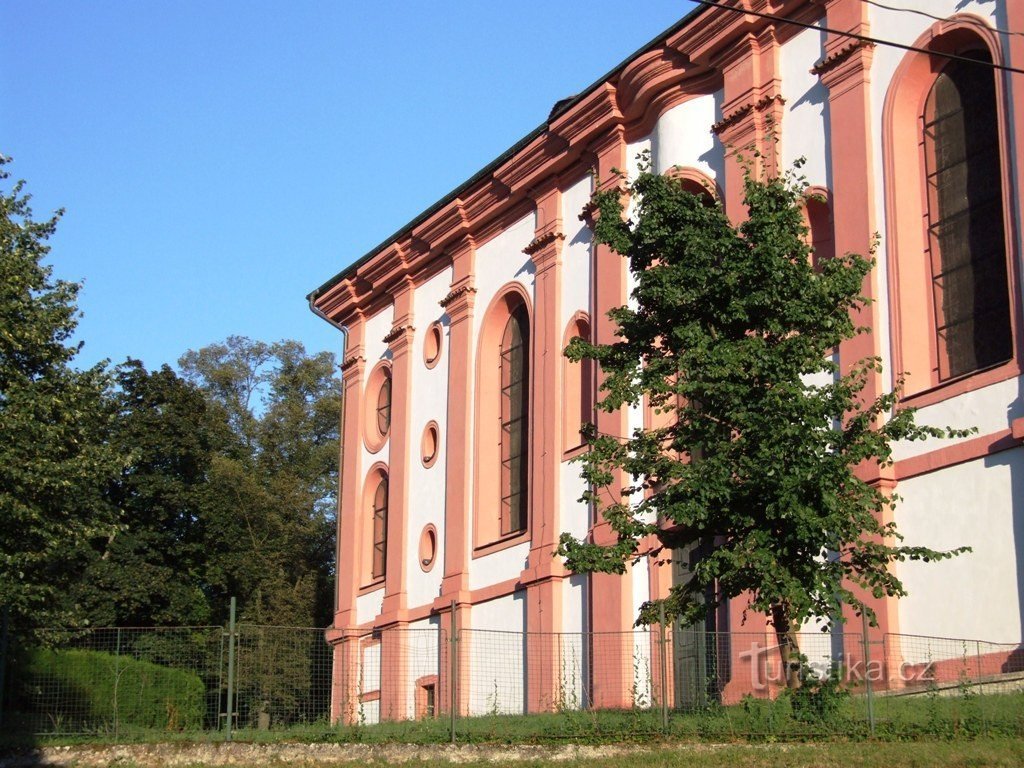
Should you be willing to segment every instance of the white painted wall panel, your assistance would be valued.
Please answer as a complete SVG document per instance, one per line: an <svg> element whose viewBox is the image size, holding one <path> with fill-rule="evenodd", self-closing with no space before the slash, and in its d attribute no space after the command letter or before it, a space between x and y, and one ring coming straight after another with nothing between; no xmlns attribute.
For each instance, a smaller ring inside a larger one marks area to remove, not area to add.
<svg viewBox="0 0 1024 768"><path fill-rule="evenodd" d="M472 559L469 568L469 577L470 589L477 589L518 577L526 566L530 545L528 541L485 556Z"/></svg>
<svg viewBox="0 0 1024 768"><path fill-rule="evenodd" d="M969 545L974 551L939 563L898 563L897 572L910 595L899 602L900 633L1009 642L1021 641L1022 567L1024 560L1024 448L1019 448L901 482L896 490L904 500L896 507L896 522L908 545L924 545L941 551Z"/></svg>
<svg viewBox="0 0 1024 768"><path fill-rule="evenodd" d="M414 296L414 321L415 331L411 353L412 389L409 456L409 505L406 530L407 605L412 608L431 603L439 594L443 571L443 553L446 487L446 468L447 402L450 353L448 316L438 303L449 293L452 276L447 268L416 289ZM418 549L422 532L429 523L437 529L437 550L432 569L427 573L421 569ZM426 336L431 324L440 320L443 328L441 358L432 369L425 365L423 353ZM424 467L421 456L421 440L426 424L432 420L438 423L439 454L431 467Z"/></svg>
<svg viewBox="0 0 1024 768"><path fill-rule="evenodd" d="M469 708L471 716L493 713L524 713L526 680L525 591L520 592L473 606L471 620L473 629L464 635L468 639L470 660L469 681Z"/></svg>
<svg viewBox="0 0 1024 768"><path fill-rule="evenodd" d="M439 653L439 629L440 617L434 617L412 623L403 631L402 644L407 661L405 686L408 693L406 700L406 718L413 719L416 715L416 681L422 678L438 675Z"/></svg>
<svg viewBox="0 0 1024 768"><path fill-rule="evenodd" d="M559 522L560 532L565 531L570 533L578 539L585 537L589 529L590 519L589 505L579 500L587 487L585 481L581 474L581 465L574 462L562 462L560 466L560 497Z"/></svg>
<svg viewBox="0 0 1024 768"><path fill-rule="evenodd" d="M986 435L1008 429L1013 419L1024 416L1024 403L1020 398L1021 387L1024 383L1024 376L1000 382L917 410L917 423L930 426L964 428L977 427L979 435ZM902 441L893 445L893 455L898 460L908 458L960 442L964 439L946 439L930 438L922 441ZM965 439L973 439L973 435Z"/></svg>
<svg viewBox="0 0 1024 768"><path fill-rule="evenodd" d="M781 46L780 61L782 76L781 89L785 102L782 124L781 157L783 170L791 169L795 161L802 157L807 161L799 172L806 177L809 184L831 187L830 150L828 136L828 92L818 77L809 70L823 57L825 34L818 29L806 29Z"/></svg>
<svg viewBox="0 0 1024 768"><path fill-rule="evenodd" d="M384 587L362 595L356 597L356 620L358 624L362 624L373 621L377 617L381 611L384 594Z"/></svg>
<svg viewBox="0 0 1024 768"><path fill-rule="evenodd" d="M585 223L579 220L579 215L590 199L592 183L590 176L585 176L563 192L561 218L565 238L562 251L563 271L561 291L561 314L559 327L564 331L573 315L579 311L591 314L591 283L592 279L591 264L592 233Z"/></svg>
<svg viewBox="0 0 1024 768"><path fill-rule="evenodd" d="M724 148L711 131L711 126L721 118L721 92L694 98L672 108L660 117L653 132L651 146L653 171L662 174L674 166L696 168L715 180L721 180L724 175Z"/></svg>

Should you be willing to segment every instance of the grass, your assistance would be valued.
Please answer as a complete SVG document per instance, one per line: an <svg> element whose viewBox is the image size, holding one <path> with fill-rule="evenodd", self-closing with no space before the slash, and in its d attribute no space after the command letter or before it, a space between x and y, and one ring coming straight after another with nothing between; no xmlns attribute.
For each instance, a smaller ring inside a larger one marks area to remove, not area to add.
<svg viewBox="0 0 1024 768"><path fill-rule="evenodd" d="M538 745L590 744L646 744L662 741L708 744L794 742L821 740L838 742L867 740L870 736L864 697L845 698L825 716L794 709L786 696L774 701L749 699L732 707L710 707L699 712L670 712L668 729L663 731L660 710L576 711L529 715L491 715L457 720L457 741L461 744ZM947 697L935 693L909 697L877 697L874 701L875 741L958 740L1024 736L1024 693L975 695L969 688ZM444 744L450 741L449 720L438 719L333 727L323 723L268 730L237 730L235 741L251 743L299 742L311 743L406 744L419 745ZM116 734L107 730L85 735L18 737L13 727L0 740L0 746L14 747L85 743L93 744L139 742L214 742L224 740L223 732L198 731L177 733L123 728Z"/></svg>

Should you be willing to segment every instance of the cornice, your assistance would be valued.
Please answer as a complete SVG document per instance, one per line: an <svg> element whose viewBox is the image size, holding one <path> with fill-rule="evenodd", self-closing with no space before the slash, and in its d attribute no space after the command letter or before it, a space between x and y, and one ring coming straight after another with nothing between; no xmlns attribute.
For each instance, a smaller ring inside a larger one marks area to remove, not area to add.
<svg viewBox="0 0 1024 768"><path fill-rule="evenodd" d="M339 366L342 372L346 372L351 369L357 366L365 363L365 357L360 354L354 354L344 359L340 366Z"/></svg>
<svg viewBox="0 0 1024 768"><path fill-rule="evenodd" d="M666 89L686 78L692 69L688 57L676 50L668 47L663 47L651 51L639 57L624 68L617 83L617 100L625 122L634 122L644 115L651 100Z"/></svg>
<svg viewBox="0 0 1024 768"><path fill-rule="evenodd" d="M610 125L622 121L622 116L618 106L616 87L609 82L604 82L567 112L554 120L549 126L549 131L562 138L572 147L588 143Z"/></svg>
<svg viewBox="0 0 1024 768"><path fill-rule="evenodd" d="M847 60L861 48L869 49L874 47L874 44L863 40L852 39L843 45L837 48L831 53L827 55L822 59L815 63L810 72L820 77L834 70Z"/></svg>
<svg viewBox="0 0 1024 768"><path fill-rule="evenodd" d="M570 144L565 138L549 132L538 138L504 165L495 171L494 178L513 194L533 184L541 176L557 172L556 166L568 162L567 153Z"/></svg>
<svg viewBox="0 0 1024 768"><path fill-rule="evenodd" d="M415 329L411 324L404 324L396 326L384 336L383 343L390 346L396 341L413 333Z"/></svg>
<svg viewBox="0 0 1024 768"><path fill-rule="evenodd" d="M462 286L451 291L443 298L439 301L439 305L444 309L446 309L460 298L471 296L477 292L476 288L469 286Z"/></svg>
<svg viewBox="0 0 1024 768"><path fill-rule="evenodd" d="M527 255L532 256L551 244L565 239L564 232L551 230L536 237L523 249L523 253Z"/></svg>
<svg viewBox="0 0 1024 768"><path fill-rule="evenodd" d="M441 248L469 231L469 220L465 212L463 203L461 199L456 199L425 222L412 230L412 236L424 243L427 251L435 250Z"/></svg>
<svg viewBox="0 0 1024 768"><path fill-rule="evenodd" d="M716 135L720 135L741 121L748 115L754 112L763 112L777 104L781 106L785 104L785 98L780 94L771 94L754 101L748 102L738 107L713 125L711 129Z"/></svg>

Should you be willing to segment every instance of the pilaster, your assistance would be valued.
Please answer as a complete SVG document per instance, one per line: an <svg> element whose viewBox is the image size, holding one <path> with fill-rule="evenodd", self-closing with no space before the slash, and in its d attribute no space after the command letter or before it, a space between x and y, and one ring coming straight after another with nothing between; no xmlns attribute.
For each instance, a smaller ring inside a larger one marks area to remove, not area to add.
<svg viewBox="0 0 1024 768"><path fill-rule="evenodd" d="M593 305L591 313L596 344L610 344L616 341L617 324L608 317L608 311L627 303L627 263L624 257L614 252L606 245L595 243L593 250ZM591 614L592 628L595 633L629 631L633 626L631 577L611 574L595 573L591 575ZM598 708L621 708L633 705L629 686L633 675L631 654L607 654L613 658L593 660L606 672L595 676L593 683L594 706ZM621 182L612 169L627 168L627 146L623 128L617 125L590 148L597 157L597 174L602 187L618 186ZM599 432L612 435L628 435L628 413L624 408L610 413L598 409L596 415L596 426ZM603 517L592 521L591 537L596 544L609 545L616 543L618 536ZM620 489L628 484L628 477L618 471L608 490L611 502L620 499ZM604 373L598 370L597 379L598 387L603 380ZM601 649L595 647L592 651L597 655Z"/></svg>
<svg viewBox="0 0 1024 768"><path fill-rule="evenodd" d="M534 372L534 401L531 416L531 493L530 550L527 566L519 578L526 587L528 637L527 641L528 711L551 711L558 705L560 660L553 651L552 634L561 630L559 583L555 577L565 570L553 557L561 529L558 515L563 385L562 378L563 364L560 323L563 231L560 216L561 196L557 187L553 183L535 194L537 209L535 238L524 250L536 266L534 322L531 368Z"/></svg>
<svg viewBox="0 0 1024 768"><path fill-rule="evenodd" d="M444 573L440 596L435 603L435 608L444 609L453 599L458 603L468 602L468 555L472 490L472 400L474 361L472 332L475 294L475 242L468 236L463 238L452 248L453 279L450 292L440 303L449 316L449 375L446 459L446 502L444 532Z"/></svg>

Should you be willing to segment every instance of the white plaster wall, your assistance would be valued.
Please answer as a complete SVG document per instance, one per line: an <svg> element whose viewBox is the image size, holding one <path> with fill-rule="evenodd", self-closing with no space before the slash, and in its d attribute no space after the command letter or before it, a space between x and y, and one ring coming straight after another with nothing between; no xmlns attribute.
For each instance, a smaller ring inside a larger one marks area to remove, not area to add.
<svg viewBox="0 0 1024 768"><path fill-rule="evenodd" d="M374 725L380 722L380 700L367 701L369 702L360 703L359 708L360 715L359 719L361 724L368 725Z"/></svg>
<svg viewBox="0 0 1024 768"><path fill-rule="evenodd" d="M627 177L630 183L639 176L640 158L642 153L651 151L652 145L651 135L627 145ZM634 310L638 309L638 305L633 295L636 284L635 276L628 270L628 262L625 266L626 273L627 306ZM631 196L626 213L630 219L635 221L637 204L637 199Z"/></svg>
<svg viewBox="0 0 1024 768"><path fill-rule="evenodd" d="M358 689L360 693L365 693L380 690L381 684L381 657L379 644L376 643L362 647L362 662ZM359 703L358 713L360 722L370 725L380 722L380 700Z"/></svg>
<svg viewBox="0 0 1024 768"><path fill-rule="evenodd" d="M809 70L823 57L825 34L819 29L806 29L782 45L780 50L781 90L785 103L782 124L781 150L782 170L789 170L800 157L806 158L806 162L799 172L806 177L809 184L831 187L830 149L828 141L828 92L818 77Z"/></svg>
<svg viewBox="0 0 1024 768"><path fill-rule="evenodd" d="M561 532L568 532L578 539L585 537L589 529L590 521L590 515L589 504L579 501L587 486L581 474L582 466L574 462L561 462L560 467L560 496L559 519Z"/></svg>
<svg viewBox="0 0 1024 768"><path fill-rule="evenodd" d="M362 624L373 621L381 612L384 595L384 587L356 597L356 620L358 624Z"/></svg>
<svg viewBox="0 0 1024 768"><path fill-rule="evenodd" d="M919 409L916 415L917 423L930 426L964 428L976 427L982 436L1009 429L1012 421L1024 415L1024 402L1020 397L1024 376L1001 382ZM921 441L901 441L893 445L893 455L896 460L905 459L975 438L977 434L961 439L949 439L931 438Z"/></svg>
<svg viewBox="0 0 1024 768"><path fill-rule="evenodd" d="M721 118L720 112L721 92L694 98L674 107L663 114L658 120L651 137L652 167L655 172L662 174L674 166L691 167L703 172L716 181L724 177L724 148L711 131L711 126Z"/></svg>
<svg viewBox="0 0 1024 768"><path fill-rule="evenodd" d="M416 681L421 678L438 674L440 648L439 643L440 639L439 634L440 617L434 617L410 623L407 629L403 631L402 645L407 664L405 688L408 693L406 700L407 705L406 718L414 719L416 715ZM437 696L436 701L440 702L440 690L434 689Z"/></svg>
<svg viewBox="0 0 1024 768"><path fill-rule="evenodd" d="M586 176L563 191L561 202L561 215L563 231L565 235L562 252L563 271L561 289L561 314L559 326L564 331L573 315L579 311L591 314L591 283L592 279L591 264L592 233L585 223L579 220L579 215L590 199L592 183L590 176Z"/></svg>
<svg viewBox="0 0 1024 768"><path fill-rule="evenodd" d="M476 249L476 293L473 321L473 349L476 356L482 322L488 308L500 289L509 282L518 281L524 286L533 306L535 302L535 267L523 250L534 238L536 214L531 213ZM469 587L475 589L518 577L525 564L530 544L524 543L481 558L468 557ZM475 393L475 379L471 396L488 396L496 393ZM475 533L471 530L469 540L474 541ZM470 502L475 505L475 498Z"/></svg>
<svg viewBox="0 0 1024 768"><path fill-rule="evenodd" d="M525 704L526 656L525 590L473 606L471 618L472 630L462 633L469 645L469 708L471 716L493 713L523 713Z"/></svg>
<svg viewBox="0 0 1024 768"><path fill-rule="evenodd" d="M886 241L888 225L885 216L885 197L883 184L892 184L894 180L885 178L882 145L882 118L886 94L898 65L909 52L891 46L879 45L873 48L870 93L870 123L873 127L872 146L874 179L878 180L874 192L875 226L881 237L876 255L878 286L888 285L888 273ZM959 13L973 14L991 23L993 11L1005 1L977 0L902 0L896 5L908 11L887 10L871 5L867 6L871 30L883 30L885 39L907 45L913 45L919 36L931 26L934 20L909 11L917 10L936 16L949 16ZM877 298L878 335L884 371L892 371L889 316L890 310L888 291L878 290Z"/></svg>
<svg viewBox="0 0 1024 768"><path fill-rule="evenodd" d="M910 562L897 564L897 573L910 595L899 602L899 632L907 634L1013 642L1021 641L1021 588L1024 573L1024 448L1019 448L900 482L897 491L903 499L894 512L897 525L907 545L921 545L941 550L970 545L974 551L955 558L931 563Z"/></svg>
<svg viewBox="0 0 1024 768"><path fill-rule="evenodd" d="M513 281L519 281L524 287L533 305L535 296L535 269L529 256L522 251L534 239L536 214L531 212L496 236L477 248L475 265L477 294L475 298L473 324L473 340L478 339L483 319L487 309L501 287Z"/></svg>
<svg viewBox="0 0 1024 768"><path fill-rule="evenodd" d="M589 705L590 646L586 633L590 632L589 605L589 577L585 575L576 575L560 581L560 595L562 602L562 634L560 638L560 703L563 708L579 709Z"/></svg>
<svg viewBox="0 0 1024 768"><path fill-rule="evenodd" d="M383 339L391 330L393 323L394 306L388 306L366 320L364 346L366 361L366 377L368 378L373 368L380 360L391 359L392 355ZM371 453L367 450L365 442L361 441L359 448L362 455L362 470L364 474L375 462L380 461L389 464L390 436L377 453ZM363 397L376 399L377 392L370 393L364 388ZM365 481L365 474L361 481Z"/></svg>
<svg viewBox="0 0 1024 768"><path fill-rule="evenodd" d="M653 669L651 661L651 633L644 626L633 629L633 697L635 706L648 707L652 705L652 681ZM633 608L632 617L635 621L641 605L650 598L649 577L649 559L645 557L629 569L628 577L631 581L632 603Z"/></svg>
<svg viewBox="0 0 1024 768"><path fill-rule="evenodd" d="M526 565L531 543L527 541L479 558L471 558L469 569L469 577L470 589L477 589L518 577Z"/></svg>
<svg viewBox="0 0 1024 768"><path fill-rule="evenodd" d="M439 595L443 571L444 554L443 549L445 521L447 406L450 352L448 316L438 304L450 290L451 269L445 269L415 290L413 306L415 331L411 353L412 391L408 464L409 470L409 502L406 531L406 586L408 605L413 608L430 603ZM443 327L441 358L431 370L425 365L423 353L427 332L434 321L440 321ZM419 557L419 544L423 528L432 523L437 531L437 548L432 569L428 573L422 570ZM423 466L421 454L421 440L426 424L432 420L438 423L439 455L430 468Z"/></svg>

